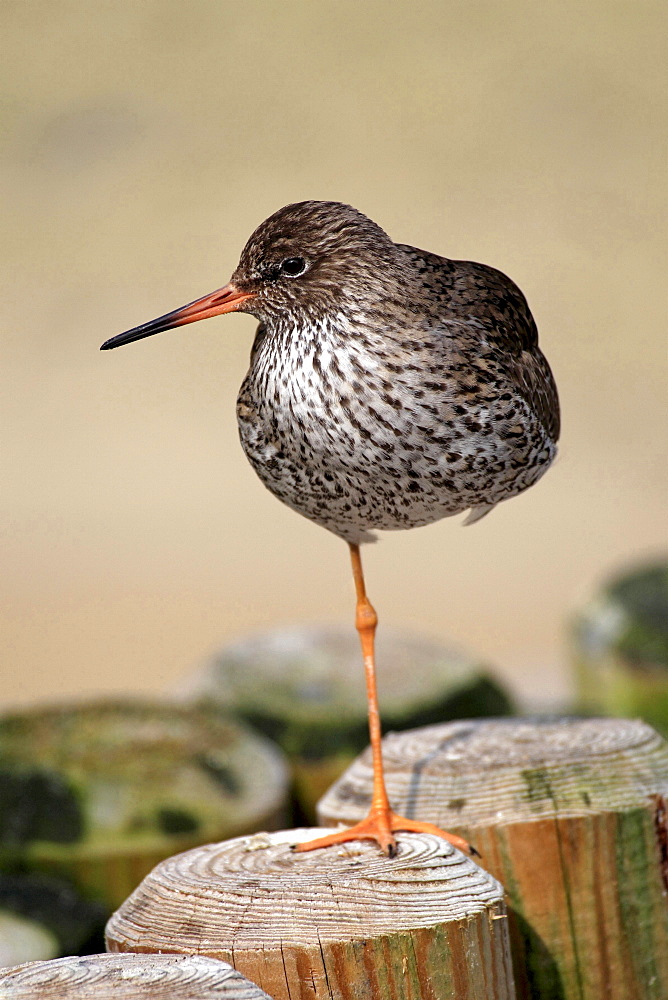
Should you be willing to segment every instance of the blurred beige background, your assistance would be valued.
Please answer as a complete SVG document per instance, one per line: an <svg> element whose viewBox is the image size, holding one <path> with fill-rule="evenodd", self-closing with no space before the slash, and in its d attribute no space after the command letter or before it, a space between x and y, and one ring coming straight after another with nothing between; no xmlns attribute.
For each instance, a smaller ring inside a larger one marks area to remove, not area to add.
<svg viewBox="0 0 668 1000"><path fill-rule="evenodd" d="M664 548L666 515L666 265L662 235L666 161L665 2L358 2L232 2L157 0L104 3L12 1L0 5L3 103L2 444L0 620L2 706L97 692L165 690L222 643L260 626L303 620L354 623L347 551L340 541L281 506L257 481L238 445L234 407L256 323L248 316L222 317L106 354L97 350L103 339L218 287L228 279L247 236L264 217L288 201L322 197L350 202L380 223L394 238L453 257L485 261L509 273L527 293L560 388L565 421L559 461L539 485L466 531L452 520L412 532L388 534L365 554L369 589L383 622L404 625L462 644L488 658L529 702L564 699L571 688L562 628L569 609L608 569Z"/></svg>

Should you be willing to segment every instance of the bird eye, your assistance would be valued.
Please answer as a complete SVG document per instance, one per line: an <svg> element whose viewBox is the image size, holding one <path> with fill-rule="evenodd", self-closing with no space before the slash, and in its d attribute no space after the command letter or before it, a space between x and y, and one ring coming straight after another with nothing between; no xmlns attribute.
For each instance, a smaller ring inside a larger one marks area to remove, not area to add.
<svg viewBox="0 0 668 1000"><path fill-rule="evenodd" d="M281 266L281 270L286 276L295 277L301 275L306 270L307 264L305 259L301 257L291 257L282 261Z"/></svg>

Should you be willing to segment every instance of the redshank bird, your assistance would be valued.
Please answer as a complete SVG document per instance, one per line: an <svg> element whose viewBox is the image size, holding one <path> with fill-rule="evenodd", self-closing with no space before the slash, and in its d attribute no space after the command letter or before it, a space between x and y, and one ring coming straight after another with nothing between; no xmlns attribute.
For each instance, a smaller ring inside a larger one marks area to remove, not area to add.
<svg viewBox="0 0 668 1000"><path fill-rule="evenodd" d="M372 839L390 856L396 851L396 831L436 832L464 850L475 851L465 841L430 824L395 815L391 809L384 782L374 651L377 616L366 594L359 545L373 540L373 530L411 529L468 510L467 524L479 520L501 501L517 495L537 481L554 459L559 430L559 406L554 378L538 345L536 325L521 290L502 272L479 263L449 259L393 241L378 225L350 206L334 202L310 201L285 206L262 223L249 238L229 283L196 301L106 341L101 349L108 350L195 321L233 311L248 312L260 320L251 351L250 368L238 395L237 416L243 450L264 485L287 505L348 542L357 597L356 618L365 668L374 781L369 815L358 825L296 846L301 851L353 840Z"/></svg>

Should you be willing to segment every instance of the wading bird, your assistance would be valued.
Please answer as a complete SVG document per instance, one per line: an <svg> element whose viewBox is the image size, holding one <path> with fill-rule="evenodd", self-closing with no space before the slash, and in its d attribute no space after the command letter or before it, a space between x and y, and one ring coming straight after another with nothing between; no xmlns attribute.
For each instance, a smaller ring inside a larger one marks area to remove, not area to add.
<svg viewBox="0 0 668 1000"><path fill-rule="evenodd" d="M412 528L467 511L470 524L535 483L554 459L559 431L559 407L554 378L538 345L537 328L521 290L501 272L484 264L448 259L393 241L378 225L352 207L334 202L308 201L284 207L262 223L250 237L228 285L183 307L108 340L101 349L110 349L195 321L234 311L249 312L260 321L251 352L250 368L238 395L237 414L242 448L264 485L287 505L342 538L349 545L357 599L356 625L360 636L366 676L374 781L370 814L358 825L297 846L300 851L358 839L373 839L390 855L396 851L395 831L433 832L472 852L468 843L429 824L394 815L388 801L383 772L374 654L377 616L366 594L359 545L373 539L372 531Z"/></svg>

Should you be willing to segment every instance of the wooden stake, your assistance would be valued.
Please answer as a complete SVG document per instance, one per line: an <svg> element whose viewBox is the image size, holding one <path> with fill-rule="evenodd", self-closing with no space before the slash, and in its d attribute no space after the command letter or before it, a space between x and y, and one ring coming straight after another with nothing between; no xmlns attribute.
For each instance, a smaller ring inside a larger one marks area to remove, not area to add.
<svg viewBox="0 0 668 1000"><path fill-rule="evenodd" d="M211 959L196 956L112 955L107 954L65 958L49 961L35 962L0 971L0 996L5 1000L115 1000L270 1000L267 995L228 965Z"/></svg>
<svg viewBox="0 0 668 1000"><path fill-rule="evenodd" d="M314 820L316 802L370 741L365 696L365 679L357 633L348 623L342 627L293 626L255 634L223 649L206 670L186 682L187 697L220 705L277 742L287 754L299 803L306 816ZM379 696L381 718L386 729L400 730L464 716L500 716L512 712L511 700L490 673L488 667L472 655L384 624L376 639L377 661L382 665Z"/></svg>
<svg viewBox="0 0 668 1000"><path fill-rule="evenodd" d="M4 767L0 796L0 870L42 872L69 881L82 896L103 903L109 912L120 904L161 859L196 845L256 830L284 825L288 801L287 772L282 753L264 737L208 708L130 699L38 707L0 716L0 758Z"/></svg>
<svg viewBox="0 0 668 1000"><path fill-rule="evenodd" d="M288 845L325 831L297 830L237 839L196 849L161 862L112 917L107 928L107 947L113 951L198 953L228 961L277 1000L312 998L319 1000L373 1000L512 1000L514 996L502 889L493 878L440 838L421 834L398 834L399 854L390 860L374 844L362 843L296 855Z"/></svg>
<svg viewBox="0 0 668 1000"><path fill-rule="evenodd" d="M507 888L516 984L519 997L549 1000L663 1000L668 996L668 829L665 804L668 793L668 746L651 728L638 721L598 719L509 719L453 722L386 737L383 748L388 792L393 808L407 816L426 820L465 836L483 854L480 862ZM353 824L366 812L372 784L371 762L368 752L358 759L319 804L320 822Z"/></svg>

